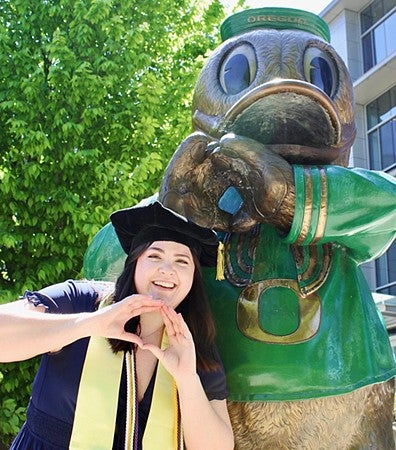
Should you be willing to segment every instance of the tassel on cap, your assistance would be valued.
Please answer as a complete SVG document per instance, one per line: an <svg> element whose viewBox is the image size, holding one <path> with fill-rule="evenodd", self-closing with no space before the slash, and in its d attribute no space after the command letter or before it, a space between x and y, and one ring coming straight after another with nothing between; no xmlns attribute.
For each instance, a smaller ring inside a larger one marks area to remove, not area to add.
<svg viewBox="0 0 396 450"><path fill-rule="evenodd" d="M220 281L225 279L224 274L224 244L220 241L218 246L217 253L217 259L216 276L216 280Z"/></svg>

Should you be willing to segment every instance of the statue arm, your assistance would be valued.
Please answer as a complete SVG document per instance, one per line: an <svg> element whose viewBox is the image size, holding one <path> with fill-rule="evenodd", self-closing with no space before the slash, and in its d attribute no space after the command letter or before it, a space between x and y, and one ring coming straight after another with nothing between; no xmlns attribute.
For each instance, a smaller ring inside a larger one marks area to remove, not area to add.
<svg viewBox="0 0 396 450"><path fill-rule="evenodd" d="M347 248L354 259L360 263L378 257L385 252L395 238L396 230L396 182L394 178L384 173L360 169L349 169L337 166L311 167L293 166L295 183L295 205L294 216L290 231L285 239L286 242L307 245L318 243L337 243Z"/></svg>

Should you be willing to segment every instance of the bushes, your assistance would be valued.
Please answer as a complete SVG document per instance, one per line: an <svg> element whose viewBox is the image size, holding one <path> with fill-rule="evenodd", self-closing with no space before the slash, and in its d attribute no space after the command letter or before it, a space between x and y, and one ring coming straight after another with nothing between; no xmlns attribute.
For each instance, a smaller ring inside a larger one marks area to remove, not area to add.
<svg viewBox="0 0 396 450"><path fill-rule="evenodd" d="M14 437L17 433L25 420L25 415L26 407L29 401L31 384L39 362L38 357L30 360L18 363L14 363L0 364L0 450L2 444L9 445Z"/></svg>

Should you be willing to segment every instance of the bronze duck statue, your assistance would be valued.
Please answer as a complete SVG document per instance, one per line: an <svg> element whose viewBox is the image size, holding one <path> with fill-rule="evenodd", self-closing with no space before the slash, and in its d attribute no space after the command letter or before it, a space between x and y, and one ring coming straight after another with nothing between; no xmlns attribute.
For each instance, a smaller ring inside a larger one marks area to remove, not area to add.
<svg viewBox="0 0 396 450"><path fill-rule="evenodd" d="M394 449L392 428L395 364L386 329L381 320L359 265L382 254L393 241L396 231L396 185L394 179L382 173L347 167L356 132L352 83L346 66L330 43L329 28L321 18L305 11L283 8L258 8L239 12L226 19L221 28L222 43L209 58L196 82L192 111L193 133L181 143L167 167L158 197L164 204L203 226L216 229L223 247L217 281L212 270L204 270L204 276L216 321L218 346L224 362L230 391L229 408L236 440L236 449ZM116 242L100 233L86 253L86 276L102 277L112 271L106 261L104 270L98 254L112 255Z"/></svg>
<svg viewBox="0 0 396 450"><path fill-rule="evenodd" d="M214 274L205 274L217 322L219 347L224 359L231 392L229 404L238 449L393 448L392 422L393 388L394 362L386 331L380 322L368 288L362 279L358 265L385 250L395 236L394 220L395 188L393 180L381 181L385 191L391 183L392 191L380 216L386 223L383 236L368 249L377 218L375 191L370 192L370 173L346 169L356 132L352 81L345 65L331 44L327 26L319 17L303 11L277 8L261 8L239 12L227 19L221 27L223 42L210 57L197 81L193 101L193 134L182 143L168 165L159 195L162 202L200 224L218 230L225 247L224 281L214 281Z"/></svg>

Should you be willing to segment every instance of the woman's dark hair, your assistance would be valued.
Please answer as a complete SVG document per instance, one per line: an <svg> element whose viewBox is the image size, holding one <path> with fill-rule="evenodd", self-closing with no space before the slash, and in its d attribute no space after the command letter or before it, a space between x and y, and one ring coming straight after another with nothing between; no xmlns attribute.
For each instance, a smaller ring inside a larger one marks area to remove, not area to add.
<svg viewBox="0 0 396 450"><path fill-rule="evenodd" d="M192 286L190 291L186 297L176 309L177 312L181 313L191 332L195 345L197 360L197 368L203 371L209 371L217 369L219 365L216 358L215 341L215 326L210 307L209 302L204 289L200 264L198 258L193 249L191 249L195 266L194 275ZM115 303L123 299L128 296L136 293L134 278L137 260L142 253L152 244L146 243L137 247L130 253L125 262L124 269L116 282L113 302ZM109 339L113 352L126 351L130 350L130 343L125 341L114 339ZM140 334L140 317L134 317L125 324L125 331Z"/></svg>

